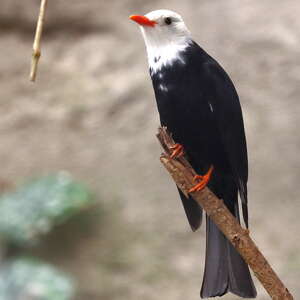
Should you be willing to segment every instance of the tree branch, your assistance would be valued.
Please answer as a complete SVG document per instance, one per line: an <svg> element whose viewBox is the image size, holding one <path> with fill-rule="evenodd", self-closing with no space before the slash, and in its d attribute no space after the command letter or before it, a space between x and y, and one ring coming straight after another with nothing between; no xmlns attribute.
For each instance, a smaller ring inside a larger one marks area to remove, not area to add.
<svg viewBox="0 0 300 300"><path fill-rule="evenodd" d="M251 268L258 279L262 284L273 300L292 300L293 297L281 281L249 235L249 231L242 228L236 218L230 212L224 204L222 200L218 199L207 187L202 190L191 194L194 200L201 206L240 254ZM172 151L171 147L176 143L168 133L166 127L159 128L157 136L165 152L161 155L160 160L168 171L177 185L186 196L188 192L195 184L193 180L196 173L184 156L177 159L171 159L170 155Z"/></svg>
<svg viewBox="0 0 300 300"><path fill-rule="evenodd" d="M30 76L30 80L34 82L36 78L38 63L39 59L41 55L41 39L44 22L45 17L45 13L47 4L47 0L41 0L40 10L36 29L35 37L33 45L32 61L31 66Z"/></svg>

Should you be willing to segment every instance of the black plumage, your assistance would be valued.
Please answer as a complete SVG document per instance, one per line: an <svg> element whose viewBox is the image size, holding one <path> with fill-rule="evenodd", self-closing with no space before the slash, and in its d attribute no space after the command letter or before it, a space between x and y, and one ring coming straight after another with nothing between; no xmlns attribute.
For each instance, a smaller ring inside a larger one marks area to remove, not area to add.
<svg viewBox="0 0 300 300"><path fill-rule="evenodd" d="M246 144L242 113L237 93L231 80L222 67L199 46L193 41L180 55L180 59L175 60L155 71L150 68L150 72L157 102L161 124L167 127L176 142L182 145L190 162L198 174L205 174L211 165L215 166L208 186L218 197L222 199L231 212L239 219L238 192L242 201L242 208L244 220L248 227L247 194L248 166ZM256 296L255 288L250 275L248 267L240 256L210 219L206 217L207 229L206 264L201 292L201 297L207 297L220 296L230 291L242 297L251 298ZM195 230L200 226L202 218L202 210L191 197L188 199L179 191L186 214L192 229ZM158 61L161 57L156 57L154 62Z"/></svg>

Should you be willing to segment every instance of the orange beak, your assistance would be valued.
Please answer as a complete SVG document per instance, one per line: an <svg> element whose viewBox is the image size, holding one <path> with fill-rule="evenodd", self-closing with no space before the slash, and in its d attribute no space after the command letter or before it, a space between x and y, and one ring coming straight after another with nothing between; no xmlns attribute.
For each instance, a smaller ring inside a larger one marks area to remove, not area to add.
<svg viewBox="0 0 300 300"><path fill-rule="evenodd" d="M148 18L144 16L136 15L132 15L131 17L130 15L130 19L134 21L139 24L139 25L144 26L154 27L157 22L153 21Z"/></svg>

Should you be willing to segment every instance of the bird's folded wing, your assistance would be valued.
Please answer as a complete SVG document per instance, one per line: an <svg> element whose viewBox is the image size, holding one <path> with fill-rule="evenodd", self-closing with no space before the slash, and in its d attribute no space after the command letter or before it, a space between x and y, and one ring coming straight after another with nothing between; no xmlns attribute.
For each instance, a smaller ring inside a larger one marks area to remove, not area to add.
<svg viewBox="0 0 300 300"><path fill-rule="evenodd" d="M218 127L224 147L234 175L234 178L238 186L242 204L243 215L246 226L248 227L247 191L248 169L247 148L242 113L238 95L230 78L219 64L212 59L212 60L205 64L205 71L208 74L205 77L207 81L205 84L209 86L209 90L214 92L207 96L210 105L212 105Z"/></svg>

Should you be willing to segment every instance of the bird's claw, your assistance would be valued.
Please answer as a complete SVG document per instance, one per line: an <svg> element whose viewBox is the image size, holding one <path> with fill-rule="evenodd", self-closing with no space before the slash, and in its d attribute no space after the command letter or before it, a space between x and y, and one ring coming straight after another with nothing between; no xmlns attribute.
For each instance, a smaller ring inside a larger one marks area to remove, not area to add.
<svg viewBox="0 0 300 300"><path fill-rule="evenodd" d="M172 159L177 158L178 158L184 155L184 150L182 145L177 143L175 144L171 147L170 147L173 151L171 155L170 156Z"/></svg>
<svg viewBox="0 0 300 300"><path fill-rule="evenodd" d="M202 175L196 175L193 177L193 181L196 182L199 180L203 180L204 176Z"/></svg>
<svg viewBox="0 0 300 300"><path fill-rule="evenodd" d="M205 175L195 175L193 179L194 181L201 180L201 181L188 191L190 192L188 193L194 193L192 192L200 191L205 188L209 181L211 177L211 175L213 171L213 166L211 166L208 171Z"/></svg>

